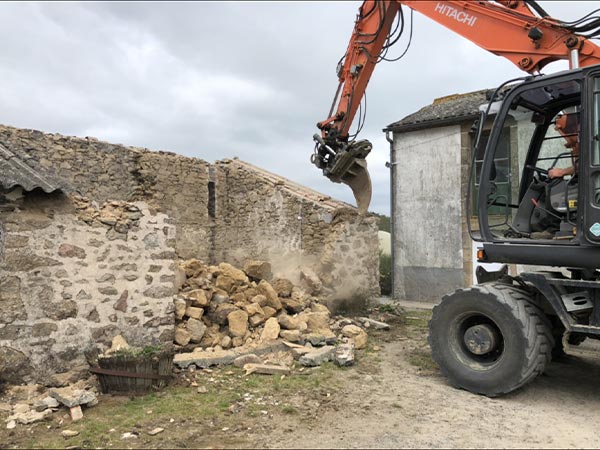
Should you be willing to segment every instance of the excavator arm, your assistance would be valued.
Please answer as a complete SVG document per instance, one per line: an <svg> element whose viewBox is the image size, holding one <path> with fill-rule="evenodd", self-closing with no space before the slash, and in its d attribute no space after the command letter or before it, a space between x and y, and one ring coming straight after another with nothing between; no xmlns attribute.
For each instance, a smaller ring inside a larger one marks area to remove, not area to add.
<svg viewBox="0 0 600 450"><path fill-rule="evenodd" d="M501 0L497 1L382 1L366 0L360 7L350 41L345 54L338 64L339 85L327 118L316 125L321 132L314 135L316 145L311 160L331 181L348 184L354 193L359 211L363 213L367 211L371 197L371 184L365 159L372 147L368 140L355 140L357 133L351 136L350 128L358 112L359 116L358 132L364 121L361 112L361 105L367 86L376 64L385 59L387 51L403 33L405 23L403 5L428 17L490 52L507 59L524 71L533 74L540 71L545 65L558 60L570 60L573 68L600 63L600 48L588 39L583 31L592 27L592 23L572 25L563 23L551 17L534 1Z"/></svg>

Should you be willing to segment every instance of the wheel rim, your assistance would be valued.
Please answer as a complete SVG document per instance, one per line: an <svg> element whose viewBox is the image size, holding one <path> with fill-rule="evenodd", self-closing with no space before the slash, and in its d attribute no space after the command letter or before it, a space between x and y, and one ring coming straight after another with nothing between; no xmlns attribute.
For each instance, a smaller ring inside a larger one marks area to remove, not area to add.
<svg viewBox="0 0 600 450"><path fill-rule="evenodd" d="M467 364L473 366L483 366L483 368L488 368L497 364L502 358L504 354L505 344L504 336L501 330L492 319L480 313L469 313L458 318L452 328L452 333L451 337L452 345L460 359Z"/></svg>

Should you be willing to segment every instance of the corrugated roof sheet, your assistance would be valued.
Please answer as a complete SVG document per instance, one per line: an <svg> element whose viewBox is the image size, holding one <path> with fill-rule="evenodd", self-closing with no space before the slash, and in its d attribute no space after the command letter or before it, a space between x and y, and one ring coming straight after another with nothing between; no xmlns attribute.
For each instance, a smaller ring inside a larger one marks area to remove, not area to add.
<svg viewBox="0 0 600 450"><path fill-rule="evenodd" d="M418 111L405 117L399 121L393 123L387 126L383 131L403 132L412 131L425 128L429 128L454 124L467 120L474 119L479 116L479 106L483 104L487 103L486 96L488 89L486 89L464 94L455 94L437 99L430 105L423 107Z"/></svg>
<svg viewBox="0 0 600 450"><path fill-rule="evenodd" d="M0 143L0 186L5 189L10 189L16 186L20 186L26 191L31 191L37 188L41 188L44 192L49 193L63 189L58 183L46 174L42 174L41 171L34 169L22 161L19 157L2 145Z"/></svg>

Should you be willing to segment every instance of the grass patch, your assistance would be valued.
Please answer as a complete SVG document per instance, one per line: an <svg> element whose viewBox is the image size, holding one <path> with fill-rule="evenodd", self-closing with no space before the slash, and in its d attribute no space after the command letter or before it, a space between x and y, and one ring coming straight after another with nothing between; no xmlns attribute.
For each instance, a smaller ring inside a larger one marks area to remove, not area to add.
<svg viewBox="0 0 600 450"><path fill-rule="evenodd" d="M425 371L432 372L437 371L438 368L434 361L432 360L430 352L427 350L420 349L416 349L411 351L408 357L408 360L410 364L421 369Z"/></svg>
<svg viewBox="0 0 600 450"><path fill-rule="evenodd" d="M203 435L210 431L206 425L217 420L216 434L222 427L235 428L244 417L251 421L261 420L265 410L276 408L282 413L288 415L299 415L302 411L287 403L279 406L264 400L288 398L298 395L313 395L324 388L328 392L335 391L340 382L335 375L340 370L332 363L326 363L319 368L302 372L285 377L254 374L245 377L241 369L227 367L209 374L199 372L194 377L199 386L205 386L208 392L198 393L197 387L171 385L158 392L132 398L101 396L99 405L89 409L84 409L84 420L72 424L69 419L58 429L58 421L67 411L54 414L51 429L45 427L51 422L43 422L36 426L34 433L22 436L13 445L20 448L63 448L68 445L86 448L120 448L124 445L138 447L157 446L177 447L180 442L185 443L185 437L180 434L181 424L185 423L185 429L193 427L189 432L201 430ZM137 440L121 441L121 434L136 431L141 434ZM146 432L155 427L163 427L166 431L157 437L149 438ZM64 429L79 431L78 436L65 440L59 433ZM232 415L229 411L233 404L240 414Z"/></svg>
<svg viewBox="0 0 600 450"><path fill-rule="evenodd" d="M282 412L285 414L292 415L298 414L300 412L294 406L290 405L286 405L282 408Z"/></svg>

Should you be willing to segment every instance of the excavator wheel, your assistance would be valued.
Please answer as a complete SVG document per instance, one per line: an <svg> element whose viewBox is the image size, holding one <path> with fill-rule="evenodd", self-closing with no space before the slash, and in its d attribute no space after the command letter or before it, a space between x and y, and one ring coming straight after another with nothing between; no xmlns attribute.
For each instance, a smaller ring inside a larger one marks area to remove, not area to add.
<svg viewBox="0 0 600 450"><path fill-rule="evenodd" d="M434 360L452 385L479 394L494 397L508 393L521 387L543 372L550 361L554 342L551 325L543 311L526 292L513 286L500 283L489 283L457 291L445 297L442 302L433 309L432 319L429 323L429 342Z"/></svg>

